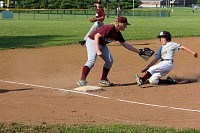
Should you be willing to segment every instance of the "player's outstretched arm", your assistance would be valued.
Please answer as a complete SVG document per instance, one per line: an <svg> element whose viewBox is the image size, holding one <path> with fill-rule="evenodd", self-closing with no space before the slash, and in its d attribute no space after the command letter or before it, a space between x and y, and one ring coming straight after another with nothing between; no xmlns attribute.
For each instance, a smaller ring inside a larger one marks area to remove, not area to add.
<svg viewBox="0 0 200 133"><path fill-rule="evenodd" d="M188 48L184 46L180 46L180 49L184 50L192 54L194 54L192 55L196 58L198 58L198 53L195 52Z"/></svg>
<svg viewBox="0 0 200 133"><path fill-rule="evenodd" d="M126 42L122 42L124 43L121 43L125 48L131 51L135 52L139 54L140 50L139 52L139 49L137 49L132 46Z"/></svg>
<svg viewBox="0 0 200 133"><path fill-rule="evenodd" d="M122 42L124 43L120 43L127 49L130 50L139 54L139 56L147 61L154 53L154 51L149 48L137 49L132 46L129 44L125 42Z"/></svg>

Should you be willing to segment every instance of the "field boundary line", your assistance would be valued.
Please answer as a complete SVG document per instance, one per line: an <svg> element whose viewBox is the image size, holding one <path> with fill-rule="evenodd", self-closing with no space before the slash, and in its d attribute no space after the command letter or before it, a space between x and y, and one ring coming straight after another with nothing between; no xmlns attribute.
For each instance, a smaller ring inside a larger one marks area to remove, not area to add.
<svg viewBox="0 0 200 133"><path fill-rule="evenodd" d="M177 110L185 111L192 112L196 112L200 113L200 110L189 109L185 108L181 108L169 106L165 106L161 105L151 104L138 102L130 101L118 99L116 99L117 101L124 102L128 103L141 105L155 107L163 108L167 108Z"/></svg>
<svg viewBox="0 0 200 133"><path fill-rule="evenodd" d="M8 83L12 84L16 84L35 87L42 88L44 88L49 89L62 91L74 93L86 95L90 96L97 97L105 99L111 99L111 98L98 95L92 94L90 93L77 91L64 89L60 88L51 87L39 85L30 84L26 83L16 82L12 81L0 80L0 82ZM120 102L124 102L127 103L140 105L152 107L162 108L166 108L170 109L183 111L190 112L195 112L200 113L200 110L185 108L176 107L168 106L153 104L138 102L125 100L119 99L112 99Z"/></svg>
<svg viewBox="0 0 200 133"><path fill-rule="evenodd" d="M68 92L74 93L87 95L91 96L98 97L106 99L110 99L107 97L102 96L89 93L85 92L77 91L73 90L69 90L60 88L51 87L39 85L30 84L26 83L23 83L11 81L0 80L0 82L8 83L13 84L17 84L22 85L35 87L42 88L50 89L54 90L58 90Z"/></svg>

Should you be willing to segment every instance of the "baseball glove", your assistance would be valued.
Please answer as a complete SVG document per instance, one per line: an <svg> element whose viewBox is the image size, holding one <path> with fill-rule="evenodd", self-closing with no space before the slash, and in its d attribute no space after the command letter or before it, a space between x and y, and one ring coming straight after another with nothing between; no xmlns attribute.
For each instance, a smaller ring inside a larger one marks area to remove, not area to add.
<svg viewBox="0 0 200 133"><path fill-rule="evenodd" d="M143 49L139 49L140 53L139 54L143 59L148 60L154 53L155 52L151 49L149 48L145 48Z"/></svg>
<svg viewBox="0 0 200 133"><path fill-rule="evenodd" d="M90 23L91 22L93 22L97 21L96 18L93 17L89 18Z"/></svg>

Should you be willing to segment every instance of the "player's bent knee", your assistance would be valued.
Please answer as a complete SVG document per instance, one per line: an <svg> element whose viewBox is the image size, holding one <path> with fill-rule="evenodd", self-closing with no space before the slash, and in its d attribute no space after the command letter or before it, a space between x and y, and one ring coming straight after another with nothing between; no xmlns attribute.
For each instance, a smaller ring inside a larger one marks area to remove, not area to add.
<svg viewBox="0 0 200 133"><path fill-rule="evenodd" d="M113 60L112 60L108 62L105 62L105 63L104 67L109 68L111 68L113 63Z"/></svg>
<svg viewBox="0 0 200 133"><path fill-rule="evenodd" d="M150 84L156 84L157 85L159 81L159 79L150 78L149 81Z"/></svg>
<svg viewBox="0 0 200 133"><path fill-rule="evenodd" d="M95 62L96 61L92 61L90 60L88 61L87 61L85 65L89 67L90 69L94 66Z"/></svg>

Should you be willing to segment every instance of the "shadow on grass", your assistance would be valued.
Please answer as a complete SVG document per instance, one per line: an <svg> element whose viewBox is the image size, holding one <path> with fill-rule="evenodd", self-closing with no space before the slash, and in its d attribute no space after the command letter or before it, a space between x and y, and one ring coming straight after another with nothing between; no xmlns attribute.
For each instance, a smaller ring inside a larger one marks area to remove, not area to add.
<svg viewBox="0 0 200 133"><path fill-rule="evenodd" d="M65 39L70 38L74 36L65 36L49 35L40 35L38 36L0 36L0 50L4 49L8 49L23 48L33 48L45 46L56 45L63 43L64 46L64 40L67 40Z"/></svg>

